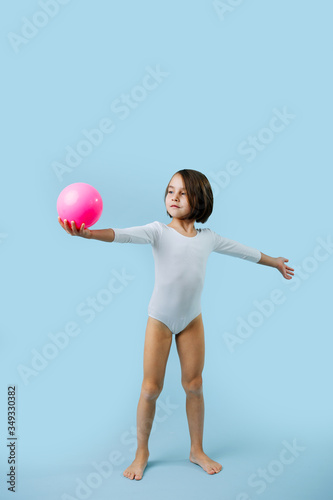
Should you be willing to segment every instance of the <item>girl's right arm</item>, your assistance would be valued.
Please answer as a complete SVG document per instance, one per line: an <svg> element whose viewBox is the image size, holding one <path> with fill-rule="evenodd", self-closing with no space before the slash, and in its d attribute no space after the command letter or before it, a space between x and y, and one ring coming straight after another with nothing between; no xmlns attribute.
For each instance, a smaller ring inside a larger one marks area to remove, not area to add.
<svg viewBox="0 0 333 500"><path fill-rule="evenodd" d="M63 223L59 215L58 220L60 224L64 229L67 233L73 236L79 236L88 239L94 239L107 242L113 242L114 240L115 234L112 228L107 229L95 230L90 230L84 227L84 222L78 231L74 222L72 222L70 226L69 222L65 218Z"/></svg>

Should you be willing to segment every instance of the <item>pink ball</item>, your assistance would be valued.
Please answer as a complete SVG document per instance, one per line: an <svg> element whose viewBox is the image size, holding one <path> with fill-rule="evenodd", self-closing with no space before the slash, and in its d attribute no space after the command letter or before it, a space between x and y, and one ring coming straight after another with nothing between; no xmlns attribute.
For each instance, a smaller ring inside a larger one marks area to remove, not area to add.
<svg viewBox="0 0 333 500"><path fill-rule="evenodd" d="M92 186L86 183L78 182L69 185L62 190L57 200L57 211L63 223L65 218L67 219L71 228L71 222L73 219L78 230L84 221L85 227L89 227L96 223L100 217L103 209L103 204L101 196L97 190Z"/></svg>

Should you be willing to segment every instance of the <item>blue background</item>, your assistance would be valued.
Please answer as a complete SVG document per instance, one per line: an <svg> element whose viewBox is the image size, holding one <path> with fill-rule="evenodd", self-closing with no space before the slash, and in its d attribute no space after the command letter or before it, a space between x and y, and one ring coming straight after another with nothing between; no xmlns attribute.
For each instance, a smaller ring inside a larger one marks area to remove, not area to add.
<svg viewBox="0 0 333 500"><path fill-rule="evenodd" d="M7 386L15 383L17 408L16 499L26 500L79 498L78 484L95 484L80 498L176 498L241 500L295 498L326 498L332 489L329 454L332 444L331 361L332 339L331 298L332 248L322 243L332 240L331 197L332 74L331 69L331 2L239 1L211 2L176 1L162 2L42 2L22 0L2 7L1 23L2 93L2 164L0 212L1 286L1 409L0 420L1 498L12 498L6 487L7 461ZM163 199L165 187L174 173L184 167L199 170L209 178L214 191L214 212L204 226L274 257L285 256L296 275L288 282L275 269L215 253L209 257L202 300L206 342L205 366L203 373L205 406L204 451L223 466L221 473L211 476L188 460L190 444L178 355L173 341L149 445L150 460L142 481L124 479L123 470L134 460L136 412L141 387L143 348L148 306L154 283L154 264L150 245L122 245L71 237L57 224L56 199L63 188L76 181L92 184L103 197L104 211L93 229L130 227L158 220L169 224ZM255 302L267 301L277 288L284 301L258 323L249 336L230 351L224 334L236 334L238 321L257 317ZM105 118L113 122L113 130L83 153L84 130L95 130ZM277 463L286 441L303 448L288 466ZM55 348L50 336L64 332L70 322L78 329L63 348ZM104 293L115 272L131 276L118 294ZM22 366L32 369L33 356L47 351L50 357L33 375L22 376ZM154 89L145 91L141 86L148 72L159 68L163 75ZM115 462L107 477L97 476L93 463L110 462L112 455ZM96 298L100 309L88 318L78 312L87 309L88 298ZM82 151L75 167L65 164L68 147ZM270 479L255 487L248 480L265 468ZM119 105L126 94L134 104L120 112ZM226 175L231 161L238 165L238 175ZM259 148L246 150L255 137ZM271 122L278 112L288 118Z"/></svg>

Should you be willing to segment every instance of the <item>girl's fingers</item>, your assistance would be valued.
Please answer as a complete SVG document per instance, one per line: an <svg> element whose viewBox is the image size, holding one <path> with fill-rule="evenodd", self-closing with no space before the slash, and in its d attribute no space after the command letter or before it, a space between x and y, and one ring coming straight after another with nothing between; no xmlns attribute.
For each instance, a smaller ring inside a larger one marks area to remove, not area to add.
<svg viewBox="0 0 333 500"><path fill-rule="evenodd" d="M60 216L58 216L58 220L61 225L66 231L67 233L71 235L75 235L80 236L78 235L83 235L86 229L85 227L85 223L83 222L80 228L78 230L74 221L69 222L66 218L62 222Z"/></svg>
<svg viewBox="0 0 333 500"><path fill-rule="evenodd" d="M70 223L69 222L66 218L65 221L64 220L67 230L67 232L71 235L73 235L74 234L72 224Z"/></svg>
<svg viewBox="0 0 333 500"><path fill-rule="evenodd" d="M64 219L64 227L67 233L71 234L70 230L69 229L69 225L67 219Z"/></svg>
<svg viewBox="0 0 333 500"><path fill-rule="evenodd" d="M78 235L78 232L74 221L71 221L71 225L73 233L73 234Z"/></svg>
<svg viewBox="0 0 333 500"><path fill-rule="evenodd" d="M60 216L58 216L58 220L61 226L64 228L65 226L64 222L61 220Z"/></svg>

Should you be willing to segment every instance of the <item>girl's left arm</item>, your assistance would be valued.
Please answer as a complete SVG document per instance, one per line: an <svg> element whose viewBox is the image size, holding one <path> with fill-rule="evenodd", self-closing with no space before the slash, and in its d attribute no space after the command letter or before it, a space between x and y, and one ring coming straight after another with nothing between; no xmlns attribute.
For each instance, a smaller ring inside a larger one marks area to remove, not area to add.
<svg viewBox="0 0 333 500"><path fill-rule="evenodd" d="M280 273L281 271L282 276L287 279L292 279L292 275L294 275L294 269L286 265L287 264L284 263L289 261L289 259L283 257L279 257L275 258L267 255L261 252L261 258L258 262L258 264L266 265L271 267L275 267Z"/></svg>

